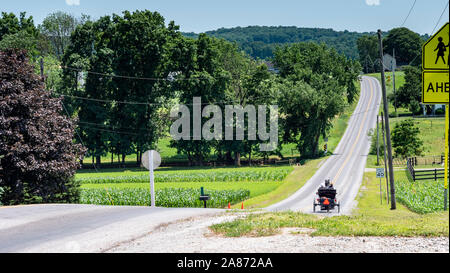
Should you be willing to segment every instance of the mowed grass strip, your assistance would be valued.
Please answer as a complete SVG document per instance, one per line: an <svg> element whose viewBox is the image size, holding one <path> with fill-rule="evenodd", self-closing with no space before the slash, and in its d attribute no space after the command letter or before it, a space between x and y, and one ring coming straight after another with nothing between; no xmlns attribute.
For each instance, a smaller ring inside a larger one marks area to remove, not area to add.
<svg viewBox="0 0 450 273"><path fill-rule="evenodd" d="M211 226L210 229L215 233L230 237L247 236L268 236L276 234L280 232L282 228L306 228L314 230L310 236L395 236L414 237L419 236L436 237L449 235L449 215L448 211L425 214L419 214L412 211L398 202L396 210L390 210L390 206L387 204L385 194L382 195L383 203L381 204L379 188L379 179L376 178L375 173L366 173L364 177L363 182L358 199L358 207L354 215L350 216L321 217L317 215L312 215L295 212L282 212L274 213L252 214L244 218Z"/></svg>

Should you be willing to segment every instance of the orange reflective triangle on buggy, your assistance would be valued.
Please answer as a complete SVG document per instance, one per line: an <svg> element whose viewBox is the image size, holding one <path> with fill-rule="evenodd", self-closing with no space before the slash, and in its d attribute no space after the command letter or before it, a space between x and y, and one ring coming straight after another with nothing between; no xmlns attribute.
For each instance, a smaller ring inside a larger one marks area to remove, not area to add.
<svg viewBox="0 0 450 273"><path fill-rule="evenodd" d="M330 203L328 199L329 198L326 198L323 203L325 205L329 205Z"/></svg>

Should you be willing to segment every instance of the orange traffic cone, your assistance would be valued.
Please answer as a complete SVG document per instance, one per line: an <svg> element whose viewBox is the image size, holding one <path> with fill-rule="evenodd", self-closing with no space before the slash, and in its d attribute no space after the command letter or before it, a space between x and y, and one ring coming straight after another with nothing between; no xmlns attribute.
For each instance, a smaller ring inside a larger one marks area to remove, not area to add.
<svg viewBox="0 0 450 273"><path fill-rule="evenodd" d="M244 207L244 202L242 202L241 208L243 211Z"/></svg>
<svg viewBox="0 0 450 273"><path fill-rule="evenodd" d="M228 209L231 209L231 205L232 204L228 203Z"/></svg>

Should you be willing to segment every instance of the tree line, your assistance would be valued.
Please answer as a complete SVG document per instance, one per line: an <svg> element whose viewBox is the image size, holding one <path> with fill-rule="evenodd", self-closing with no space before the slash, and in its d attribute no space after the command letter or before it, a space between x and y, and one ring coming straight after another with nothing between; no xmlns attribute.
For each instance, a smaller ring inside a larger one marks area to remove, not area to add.
<svg viewBox="0 0 450 273"><path fill-rule="evenodd" d="M358 61L348 57L323 43L304 42L283 45L275 48L272 61L280 73L271 73L264 62L251 57L235 43L202 33L195 38L185 37L174 22L167 23L159 13L146 10L132 12L126 11L119 15L106 16L93 20L86 16L76 20L70 20L60 14L52 22L57 25L66 22L69 29L73 27L69 38L64 32L51 34L51 23L37 27L39 37L50 45L49 50L30 51L33 59L43 56L52 60L46 63L44 79L47 87L55 97L63 97L63 111L79 121L74 140L87 148L86 157L91 157L95 164L101 164L101 157L109 153L124 162L126 155L136 154L136 160L140 162L143 151L157 148L158 140L168 136L168 128L171 123L170 110L174 105L183 104L192 107L192 97L201 97L202 103L216 105L222 108L226 105L279 105L279 147L273 152L261 152L258 148L259 142L253 140L171 141L171 145L181 154L186 155L191 165L203 165L212 152L218 160L240 165L241 157L251 158L256 156L267 157L274 154L281 155L282 144L295 143L300 155L305 158L318 157L321 153L318 146L320 137L328 134L334 118L341 113L345 107L356 99L358 90L356 86L361 67ZM19 42L15 47L22 47Z"/></svg>

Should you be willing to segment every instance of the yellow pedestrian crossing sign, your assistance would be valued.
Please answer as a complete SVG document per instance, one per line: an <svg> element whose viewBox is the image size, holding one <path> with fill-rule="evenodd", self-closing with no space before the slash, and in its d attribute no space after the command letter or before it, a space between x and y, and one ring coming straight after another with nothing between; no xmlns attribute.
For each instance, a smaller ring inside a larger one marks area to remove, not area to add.
<svg viewBox="0 0 450 273"><path fill-rule="evenodd" d="M422 88L422 102L425 104L449 104L449 57L450 53L449 42L449 23L447 23L423 45L422 64L423 69L422 78L423 87Z"/></svg>
<svg viewBox="0 0 450 273"><path fill-rule="evenodd" d="M449 54L450 50L449 45L449 23L446 23L439 31L424 44L423 49L422 62L423 66L423 70L449 70Z"/></svg>

